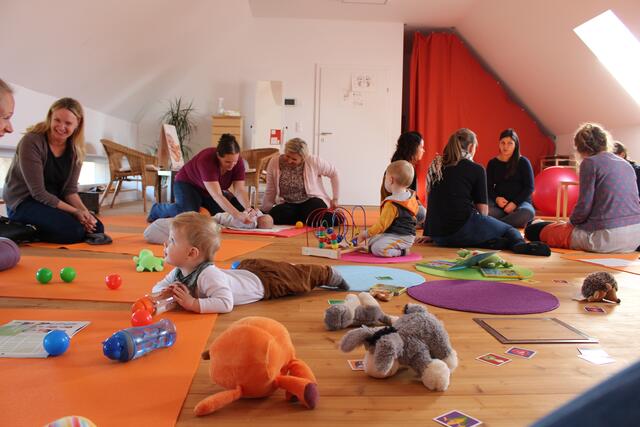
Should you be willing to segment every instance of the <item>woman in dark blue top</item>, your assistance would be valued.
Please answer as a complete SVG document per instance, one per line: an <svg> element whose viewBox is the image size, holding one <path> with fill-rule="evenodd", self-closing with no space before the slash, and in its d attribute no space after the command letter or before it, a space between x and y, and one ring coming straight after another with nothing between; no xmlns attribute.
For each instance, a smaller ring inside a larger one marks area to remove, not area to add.
<svg viewBox="0 0 640 427"><path fill-rule="evenodd" d="M534 189L534 179L532 167L528 159L520 155L520 145L517 133L512 129L506 129L500 134L499 145L499 155L488 162L487 169L487 182L489 209L489 215L517 228L522 228L533 219L535 212L530 199Z"/></svg>

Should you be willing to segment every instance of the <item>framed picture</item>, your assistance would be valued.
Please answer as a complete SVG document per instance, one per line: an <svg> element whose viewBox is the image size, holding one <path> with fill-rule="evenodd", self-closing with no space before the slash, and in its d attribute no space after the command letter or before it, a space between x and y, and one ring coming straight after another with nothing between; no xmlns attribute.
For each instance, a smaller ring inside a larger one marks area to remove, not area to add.
<svg viewBox="0 0 640 427"><path fill-rule="evenodd" d="M184 165L184 161L181 148L180 143L175 126L163 123L161 131L159 151L158 154L160 166L164 168L169 168L172 170L179 170Z"/></svg>
<svg viewBox="0 0 640 427"><path fill-rule="evenodd" d="M585 333L563 322L556 318L525 318L502 317L498 318L473 318L473 320L501 343L504 344L523 344L528 343L533 344L578 343L598 343L597 339L589 336Z"/></svg>

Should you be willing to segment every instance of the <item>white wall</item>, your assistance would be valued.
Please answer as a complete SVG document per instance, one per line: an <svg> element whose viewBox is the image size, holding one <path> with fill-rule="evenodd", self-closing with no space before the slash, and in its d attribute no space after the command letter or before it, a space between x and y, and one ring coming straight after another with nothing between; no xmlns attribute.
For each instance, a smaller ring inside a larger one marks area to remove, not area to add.
<svg viewBox="0 0 640 427"><path fill-rule="evenodd" d="M622 142L627 149L629 158L633 160L640 160L640 126L632 126L630 127L624 127L607 129L611 134L614 140ZM557 154L572 154L574 151L573 136L575 134L571 133L558 136L557 141ZM606 127L606 124L602 124Z"/></svg>

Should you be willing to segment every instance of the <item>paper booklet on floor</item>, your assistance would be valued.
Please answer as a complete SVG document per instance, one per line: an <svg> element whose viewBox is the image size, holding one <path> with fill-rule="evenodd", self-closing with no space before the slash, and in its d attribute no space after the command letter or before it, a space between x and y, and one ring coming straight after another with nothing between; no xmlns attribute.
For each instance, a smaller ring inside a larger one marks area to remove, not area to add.
<svg viewBox="0 0 640 427"><path fill-rule="evenodd" d="M372 291L377 291L388 292L395 296L397 296L405 292L406 292L407 288L403 286L392 285L382 284L375 284L369 289Z"/></svg>
<svg viewBox="0 0 640 427"><path fill-rule="evenodd" d="M520 274L516 270L509 268L481 268L480 271L484 277L492 278L513 279L521 279L526 278Z"/></svg>
<svg viewBox="0 0 640 427"><path fill-rule="evenodd" d="M49 321L27 320L14 320L1 326L0 327L0 357L9 358L46 358L48 355L43 346L43 340L46 334L53 330L61 330L67 333L71 337L91 323L88 321Z"/></svg>

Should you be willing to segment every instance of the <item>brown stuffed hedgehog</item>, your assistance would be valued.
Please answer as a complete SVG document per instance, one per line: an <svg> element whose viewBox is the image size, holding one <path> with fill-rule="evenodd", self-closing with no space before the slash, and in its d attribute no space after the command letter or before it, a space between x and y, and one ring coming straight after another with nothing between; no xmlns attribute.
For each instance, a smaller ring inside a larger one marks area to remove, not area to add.
<svg viewBox="0 0 640 427"><path fill-rule="evenodd" d="M617 298L618 285L614 277L609 272L597 272L589 274L584 280L581 290L583 298L590 302L599 302L603 300L614 302L619 304L621 300Z"/></svg>

